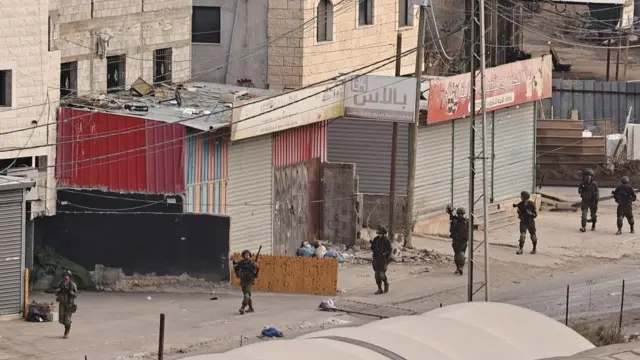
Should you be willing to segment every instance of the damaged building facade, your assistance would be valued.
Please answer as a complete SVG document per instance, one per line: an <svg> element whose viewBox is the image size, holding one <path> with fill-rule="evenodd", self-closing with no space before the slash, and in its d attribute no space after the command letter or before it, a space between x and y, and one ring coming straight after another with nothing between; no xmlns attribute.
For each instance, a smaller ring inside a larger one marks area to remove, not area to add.
<svg viewBox="0 0 640 360"><path fill-rule="evenodd" d="M397 33L403 33L403 52L411 49L417 41L417 31L416 10L408 0L367 0L345 3L328 0L281 0L275 1L259 0L250 2L239 0L194 0L192 24L192 76L198 80L279 90L296 88L312 84L390 57L394 56ZM406 56L402 63L402 74L413 74L415 61L414 56ZM390 64L374 72L381 75L394 75L394 65Z"/></svg>
<svg viewBox="0 0 640 360"><path fill-rule="evenodd" d="M190 54L191 0L137 0L131 1L109 0L50 0L48 16L49 29L49 43L60 52L60 96L65 96L78 94L83 95L122 90L129 87L136 79L141 78L150 83L171 82L181 81L190 78Z"/></svg>

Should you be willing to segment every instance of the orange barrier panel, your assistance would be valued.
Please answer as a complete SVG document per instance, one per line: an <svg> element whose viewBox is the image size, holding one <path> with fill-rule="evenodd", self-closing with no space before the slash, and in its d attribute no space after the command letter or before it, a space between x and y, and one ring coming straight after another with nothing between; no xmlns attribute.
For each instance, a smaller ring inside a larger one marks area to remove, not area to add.
<svg viewBox="0 0 640 360"><path fill-rule="evenodd" d="M338 265L337 259L324 258L322 259L286 256L266 255L260 255L258 262L260 267L260 271L259 276L252 290L269 292L292 293L320 295L337 295ZM231 272L231 281L234 286L239 288L239 279L236 277L232 267ZM237 253L231 256L231 260L238 261L241 259L241 255Z"/></svg>
<svg viewBox="0 0 640 360"><path fill-rule="evenodd" d="M24 317L26 317L28 313L29 307L29 277L30 273L28 268L25 268L24 287Z"/></svg>

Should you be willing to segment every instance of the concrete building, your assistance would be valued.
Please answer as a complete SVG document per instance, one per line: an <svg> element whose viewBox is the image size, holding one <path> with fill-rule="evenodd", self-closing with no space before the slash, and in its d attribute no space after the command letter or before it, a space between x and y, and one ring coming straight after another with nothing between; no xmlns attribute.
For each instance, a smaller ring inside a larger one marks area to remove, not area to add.
<svg viewBox="0 0 640 360"><path fill-rule="evenodd" d="M280 90L291 89L311 84L395 55L396 33L403 33L403 50L411 49L416 43L417 31L416 10L408 5L408 0L370 0L339 2L328 0L261 0L249 2L236 0L194 0L193 14L192 75L199 81L207 81ZM415 56L408 56L403 59L402 74L414 73ZM393 75L395 65L391 64L373 73L381 75Z"/></svg>
<svg viewBox="0 0 640 360"><path fill-rule="evenodd" d="M75 92L81 94L96 93L127 88L139 77L150 83L186 80L190 74L190 46L191 0L50 0L49 12L50 42L61 51L60 86L62 96Z"/></svg>
<svg viewBox="0 0 640 360"><path fill-rule="evenodd" d="M49 46L47 20L49 12L49 4L47 0L32 0L20 4L6 0L0 0L0 82L0 173L12 175L28 176L32 180L37 179L38 187L27 194L27 200L33 200L30 211L32 215L55 212L55 193L51 194L50 188L55 187L54 177L55 147L46 145L55 143L55 126L56 110L59 99L58 85L60 70L60 52ZM20 174L15 173L19 166Z"/></svg>

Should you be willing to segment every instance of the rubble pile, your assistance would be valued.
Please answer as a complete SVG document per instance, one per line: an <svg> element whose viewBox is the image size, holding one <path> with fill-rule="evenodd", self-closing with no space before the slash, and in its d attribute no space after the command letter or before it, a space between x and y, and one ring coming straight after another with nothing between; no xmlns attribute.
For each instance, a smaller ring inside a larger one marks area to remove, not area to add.
<svg viewBox="0 0 640 360"><path fill-rule="evenodd" d="M393 243L394 253L392 257L393 262L412 265L427 264L441 264L450 262L453 257L444 255L431 250L421 249L413 249L405 248L396 242ZM370 264L372 261L372 253L368 247L356 245L347 249L343 244L336 244L324 243L324 246L332 251L339 252L344 260L345 264Z"/></svg>

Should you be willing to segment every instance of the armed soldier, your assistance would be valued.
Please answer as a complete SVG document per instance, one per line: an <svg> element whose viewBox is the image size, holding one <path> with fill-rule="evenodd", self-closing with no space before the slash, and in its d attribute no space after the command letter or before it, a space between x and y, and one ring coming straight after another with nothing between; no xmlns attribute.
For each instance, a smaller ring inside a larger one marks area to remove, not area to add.
<svg viewBox="0 0 640 360"><path fill-rule="evenodd" d="M454 253L454 260L456 267L455 274L463 275L463 270L466 259L466 254L469 232L469 222L467 218L465 218L465 208L458 208L456 211L456 215L453 214L453 209L449 204L446 209L446 211L449 215L450 219L450 236L452 239L452 246Z"/></svg>
<svg viewBox="0 0 640 360"><path fill-rule="evenodd" d="M240 314L250 313L254 311L251 295L252 295L251 290L259 274L259 265L251 259L251 254L249 250L244 250L242 253L242 260L234 264L234 271L237 278L239 279L243 295L243 299L241 307L239 310ZM248 307L248 309L244 310Z"/></svg>
<svg viewBox="0 0 640 360"><path fill-rule="evenodd" d="M530 199L530 194L526 191L521 191L521 202L512 206L517 207L517 211L520 222L519 227L520 232L519 243L519 248L516 253L519 255L523 254L523 249L526 237L526 233L529 232L533 247L531 254L537 254L537 241L535 219L537 216L537 211L534 203Z"/></svg>
<svg viewBox="0 0 640 360"><path fill-rule="evenodd" d="M77 286L73 281L71 272L67 270L63 274L63 278L57 285L55 289L56 300L59 304L59 323L64 324L64 333L63 338L67 339L70 332L72 320L72 314L76 312L77 306L75 303L75 299L77 295Z"/></svg>
<svg viewBox="0 0 640 360"><path fill-rule="evenodd" d="M632 202L635 202L637 198L634 190L630 184L630 180L627 176L621 177L621 184L612 193L616 203L618 204L616 214L617 212L617 230L616 235L620 235L622 233L623 219L626 218L630 226L630 232L634 234L634 219L632 210Z"/></svg>
<svg viewBox="0 0 640 360"><path fill-rule="evenodd" d="M378 289L375 294L387 293L389 290L389 285L386 274L387 268L391 260L392 247L391 242L387 235L387 230L383 225L378 225L377 235L371 242L371 249L373 253L372 263L375 274L375 278ZM384 282L384 291L382 285Z"/></svg>
<svg viewBox="0 0 640 360"><path fill-rule="evenodd" d="M581 197L581 226L580 231L585 233L587 222L587 212L590 212L592 225L591 227L591 231L595 231L596 227L599 196L599 189L597 183L593 180L594 172L590 169L586 169L583 174L583 179L578 189L578 191Z"/></svg>

